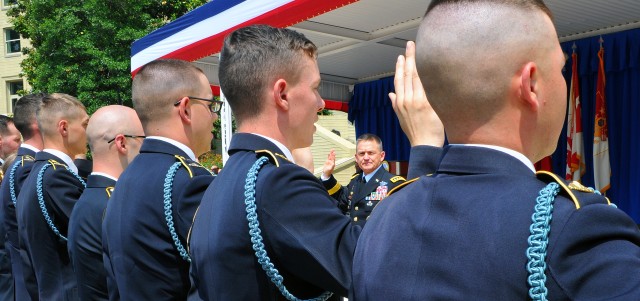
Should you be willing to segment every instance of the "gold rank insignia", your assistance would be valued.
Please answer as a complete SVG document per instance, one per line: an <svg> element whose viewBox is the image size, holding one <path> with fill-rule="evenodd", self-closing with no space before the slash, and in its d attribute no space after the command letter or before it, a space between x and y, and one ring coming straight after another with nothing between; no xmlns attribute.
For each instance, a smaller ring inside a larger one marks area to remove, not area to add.
<svg viewBox="0 0 640 301"><path fill-rule="evenodd" d="M405 178L404 178L401 176L395 176L393 177L389 180L393 183L395 183L399 181L406 181Z"/></svg>

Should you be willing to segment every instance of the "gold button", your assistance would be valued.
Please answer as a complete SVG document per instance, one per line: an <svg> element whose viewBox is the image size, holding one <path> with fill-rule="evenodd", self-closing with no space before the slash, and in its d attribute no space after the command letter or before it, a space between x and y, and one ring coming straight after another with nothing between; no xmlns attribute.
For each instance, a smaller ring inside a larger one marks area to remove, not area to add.
<svg viewBox="0 0 640 301"><path fill-rule="evenodd" d="M355 208L355 211L358 211L359 209L357 205Z"/></svg>
<svg viewBox="0 0 640 301"><path fill-rule="evenodd" d="M358 218L356 217L354 217L353 221L356 222L357 222Z"/></svg>

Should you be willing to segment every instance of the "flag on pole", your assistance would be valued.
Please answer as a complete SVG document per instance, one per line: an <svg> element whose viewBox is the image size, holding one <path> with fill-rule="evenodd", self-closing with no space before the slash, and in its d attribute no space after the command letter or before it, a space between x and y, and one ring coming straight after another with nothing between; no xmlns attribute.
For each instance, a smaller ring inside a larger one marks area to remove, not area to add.
<svg viewBox="0 0 640 301"><path fill-rule="evenodd" d="M593 154L594 176L595 189L601 192L607 191L610 187L610 181L611 171L609 159L608 127L606 111L604 61L604 50L602 46L603 41L601 37L600 42L600 49L598 53L599 65L597 82L596 95L595 123L594 130Z"/></svg>
<svg viewBox="0 0 640 301"><path fill-rule="evenodd" d="M569 106L567 122L567 156L566 179L570 181L580 181L581 177L585 172L583 134L581 116L581 108L577 66L577 61L576 44L573 45L572 62L572 75L569 99Z"/></svg>

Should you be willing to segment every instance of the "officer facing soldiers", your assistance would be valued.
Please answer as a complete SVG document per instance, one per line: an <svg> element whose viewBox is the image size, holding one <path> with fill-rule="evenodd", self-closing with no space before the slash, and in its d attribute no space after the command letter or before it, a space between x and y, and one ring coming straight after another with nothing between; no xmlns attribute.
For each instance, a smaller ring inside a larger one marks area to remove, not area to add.
<svg viewBox="0 0 640 301"><path fill-rule="evenodd" d="M91 116L86 130L93 161L93 170L87 180L87 186L74 208L70 218L68 244L69 254L75 273L78 285L78 293L80 300L108 300L106 273L103 261L102 246L102 223L105 209L109 198L121 173L135 157L138 153L144 137L142 126L134 110L124 106L112 105L100 108Z"/></svg>
<svg viewBox="0 0 640 301"><path fill-rule="evenodd" d="M17 199L17 213L20 242L31 261L36 278L39 300L77 300L77 294L75 277L69 260L66 243L69 217L76 202L84 189L84 182L77 173L77 167L73 164L72 156L86 152L86 137L85 130L89 118L82 103L72 96L60 93L54 93L43 98L36 114L39 128L43 138L44 150L36 154L32 171L27 178Z"/></svg>
<svg viewBox="0 0 640 301"><path fill-rule="evenodd" d="M436 173L429 177L423 177L390 196L376 208L363 231L355 251L353 277L353 300L521 300L527 297L536 300L640 300L640 231L632 219L610 203L608 199L576 183L568 184L553 174L535 171L533 163L553 153L566 116L567 90L562 71L565 62L549 8L540 0L433 0L429 6L418 31L415 56L417 70L406 71L420 76L430 103L442 120L450 144L444 148ZM413 52L408 49L407 62L414 60ZM413 90L423 91L422 84L414 83Z"/></svg>
<svg viewBox="0 0 640 301"><path fill-rule="evenodd" d="M185 300L198 297L190 280L190 257L186 249L187 236L195 212L199 205L204 192L213 179L211 173L197 162L197 157L210 150L213 124L220 109L220 101L214 100L208 79L202 71L188 62L177 60L157 60L144 65L132 80L132 97L134 108L142 124L146 137L140 149L140 153L124 171L118 179L117 186L108 203L103 225L103 241L110 299L131 300Z"/></svg>
<svg viewBox="0 0 640 301"><path fill-rule="evenodd" d="M349 216L354 224L364 226L373 209L380 201L386 197L388 192L397 186L405 182L405 178L390 173L383 167L383 163L385 155L382 145L382 141L378 136L371 134L363 134L357 138L355 159L358 166L362 172L355 173L346 187L339 184L333 175L333 171L335 167L335 151L331 151L323 167L323 173L321 177L324 186L332 197L339 202L339 207L343 212Z"/></svg>

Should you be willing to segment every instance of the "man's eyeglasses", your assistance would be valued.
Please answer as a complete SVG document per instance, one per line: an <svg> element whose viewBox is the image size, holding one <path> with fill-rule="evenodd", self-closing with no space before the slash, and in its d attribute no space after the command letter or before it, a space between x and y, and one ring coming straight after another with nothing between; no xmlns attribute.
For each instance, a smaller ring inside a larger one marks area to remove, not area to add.
<svg viewBox="0 0 640 301"><path fill-rule="evenodd" d="M186 96L191 99L195 99L209 102L208 106L211 113L214 113L219 114L222 107L223 102L212 98L213 99L202 98L190 96ZM173 106L178 106L181 102L181 100L179 100L173 104L175 105Z"/></svg>
<svg viewBox="0 0 640 301"><path fill-rule="evenodd" d="M136 135L122 135L122 136L130 138L146 138L146 136ZM117 137L117 136L107 142L109 144L114 141Z"/></svg>

